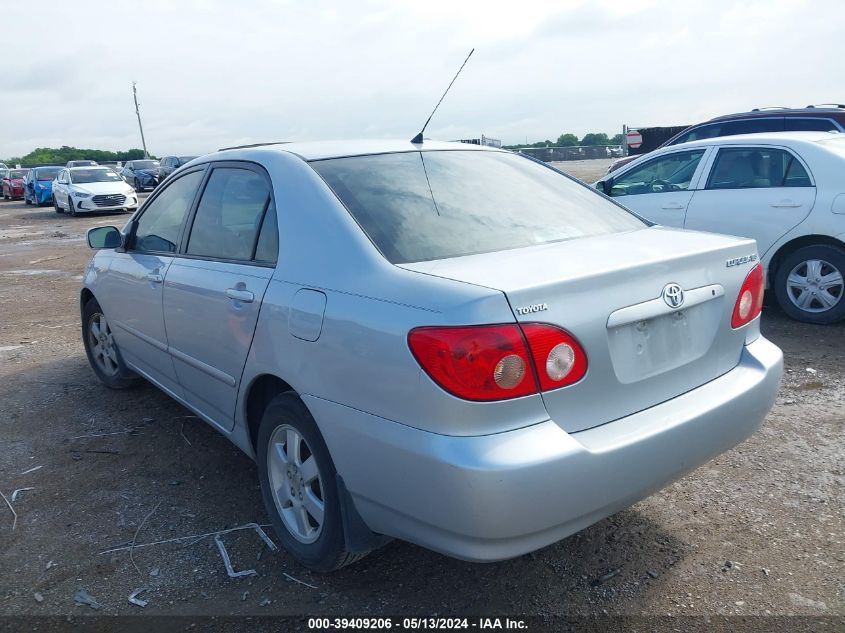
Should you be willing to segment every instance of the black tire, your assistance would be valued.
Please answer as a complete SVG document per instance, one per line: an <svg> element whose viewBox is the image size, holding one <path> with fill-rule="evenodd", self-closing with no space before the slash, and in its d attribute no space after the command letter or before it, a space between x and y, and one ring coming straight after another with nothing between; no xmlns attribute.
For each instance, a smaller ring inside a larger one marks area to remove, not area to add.
<svg viewBox="0 0 845 633"><path fill-rule="evenodd" d="M144 188L140 186L140 184L137 178L134 178L134 181L133 186L137 193L138 192L143 192Z"/></svg>
<svg viewBox="0 0 845 633"><path fill-rule="evenodd" d="M812 300L809 310L800 308L793 300L796 296L796 291L789 288L788 279L793 270L802 271L801 265L809 261L820 261L825 263L823 276L836 269L840 275L845 275L845 248L829 244L817 244L800 248L783 259L776 270L773 281L776 299L785 313L792 318L803 322L817 324L830 324L842 320L845 316L845 286L841 285L827 291L838 299L834 306L822 311L818 311L823 305L817 300Z"/></svg>
<svg viewBox="0 0 845 633"><path fill-rule="evenodd" d="M53 200L54 208L55 212L60 214L64 212L59 205L56 197L54 195Z"/></svg>
<svg viewBox="0 0 845 633"><path fill-rule="evenodd" d="M29 205L33 204L25 194L24 197L24 201L25 205L29 206Z"/></svg>
<svg viewBox="0 0 845 633"><path fill-rule="evenodd" d="M71 217L77 217L77 213L75 207L73 199L71 196L68 196L67 201L68 208L68 212Z"/></svg>
<svg viewBox="0 0 845 633"><path fill-rule="evenodd" d="M90 299L85 305L82 311L82 335L84 347L90 364L94 372L103 384L112 389L126 389L137 385L142 381L136 374L126 367L116 343L112 343L117 369L113 374L106 373L95 359L93 347L94 343L94 336L91 331L91 321L104 314L96 299Z"/></svg>
<svg viewBox="0 0 845 633"><path fill-rule="evenodd" d="M305 405L294 392L285 392L274 397L265 410L260 424L257 441L257 464L263 501L277 536L293 558L303 565L315 571L326 573L340 568L365 556L368 552L354 554L347 551L344 538L336 470L326 445L313 418ZM293 427L302 437L315 460L318 467L324 506L324 518L320 534L313 543L304 543L294 536L281 517L274 498L268 470L268 455L271 439L276 429L283 425Z"/></svg>

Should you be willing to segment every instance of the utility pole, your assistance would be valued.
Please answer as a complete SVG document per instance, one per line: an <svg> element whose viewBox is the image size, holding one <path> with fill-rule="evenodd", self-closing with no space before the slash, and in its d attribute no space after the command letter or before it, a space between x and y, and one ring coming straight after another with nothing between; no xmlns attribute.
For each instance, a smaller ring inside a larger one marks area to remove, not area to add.
<svg viewBox="0 0 845 633"><path fill-rule="evenodd" d="M134 98L136 114L138 119L139 126L144 154L144 159L149 158L149 156L146 145L141 120L137 95L136 83L135 81L132 82L133 98Z"/></svg>

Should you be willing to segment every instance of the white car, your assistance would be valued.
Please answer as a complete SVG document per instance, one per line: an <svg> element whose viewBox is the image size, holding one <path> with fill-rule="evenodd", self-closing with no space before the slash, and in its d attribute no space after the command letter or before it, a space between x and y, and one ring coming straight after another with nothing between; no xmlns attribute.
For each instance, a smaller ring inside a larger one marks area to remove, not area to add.
<svg viewBox="0 0 845 633"><path fill-rule="evenodd" d="M65 168L60 171L53 182L53 191L54 207L57 213L68 212L72 217L80 213L114 211L125 211L134 212L138 206L138 197L133 188L124 182L120 175L110 168L98 167L81 167Z"/></svg>
<svg viewBox="0 0 845 633"><path fill-rule="evenodd" d="M794 319L812 323L832 323L845 318L845 176L845 134L830 132L781 132L715 138L675 145L654 151L596 182L595 187L642 217L661 225L756 238L759 256L765 268L767 288L773 289L781 308ZM726 267L737 264L727 260Z"/></svg>

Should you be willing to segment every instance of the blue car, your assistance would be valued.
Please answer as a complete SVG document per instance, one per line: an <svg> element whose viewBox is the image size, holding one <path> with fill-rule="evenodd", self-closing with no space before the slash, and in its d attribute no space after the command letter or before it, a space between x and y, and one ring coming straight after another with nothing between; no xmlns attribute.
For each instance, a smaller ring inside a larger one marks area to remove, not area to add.
<svg viewBox="0 0 845 633"><path fill-rule="evenodd" d="M37 167L29 170L24 179L24 198L25 204L38 206L51 203L53 199L52 187L52 183L57 174L62 168L58 166L46 166L42 167Z"/></svg>

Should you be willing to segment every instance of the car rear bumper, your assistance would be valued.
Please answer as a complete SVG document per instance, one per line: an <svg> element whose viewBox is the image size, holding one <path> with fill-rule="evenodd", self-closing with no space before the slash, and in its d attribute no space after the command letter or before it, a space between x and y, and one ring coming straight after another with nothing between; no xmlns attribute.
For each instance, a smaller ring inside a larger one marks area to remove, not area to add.
<svg viewBox="0 0 845 633"><path fill-rule="evenodd" d="M782 372L782 352L763 337L744 347L739 364L726 374L694 390L656 406L602 426L569 435L551 420L519 430L483 436L463 437L439 435L408 427L315 397L303 396L327 441L331 454L362 518L373 531L407 540L452 556L475 561L493 561L517 556L556 542L638 501L747 438L761 425L776 397Z"/></svg>

